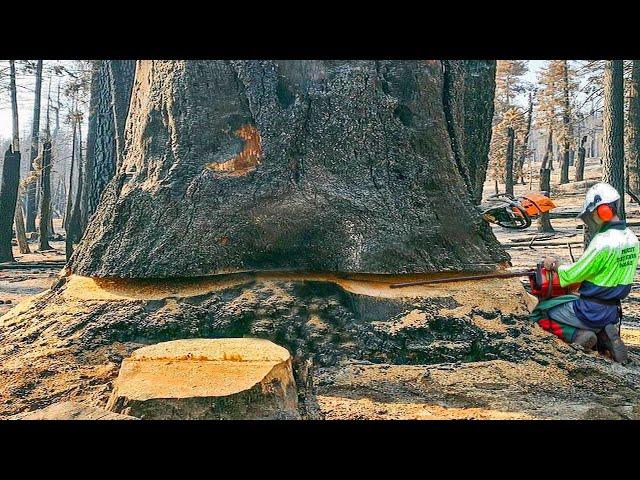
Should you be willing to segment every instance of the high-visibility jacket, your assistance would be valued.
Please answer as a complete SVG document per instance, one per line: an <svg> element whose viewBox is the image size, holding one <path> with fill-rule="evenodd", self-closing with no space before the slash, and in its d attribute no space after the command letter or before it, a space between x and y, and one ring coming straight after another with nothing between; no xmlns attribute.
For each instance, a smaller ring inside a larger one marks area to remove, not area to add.
<svg viewBox="0 0 640 480"><path fill-rule="evenodd" d="M582 282L579 289L580 299L576 301L574 308L576 315L584 322L595 327L603 327L619 320L619 306L615 304L628 295L635 277L638 260L639 244L637 237L626 225L625 221L617 221L604 224L593 238L581 258L573 264L563 265L557 269L561 287Z"/></svg>

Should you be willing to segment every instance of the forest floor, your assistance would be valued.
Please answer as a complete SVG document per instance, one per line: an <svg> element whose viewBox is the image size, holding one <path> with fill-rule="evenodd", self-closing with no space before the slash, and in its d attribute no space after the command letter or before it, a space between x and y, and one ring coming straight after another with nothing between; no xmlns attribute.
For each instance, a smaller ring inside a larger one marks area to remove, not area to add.
<svg viewBox="0 0 640 480"><path fill-rule="evenodd" d="M334 341L343 351L361 350L369 338L383 340L372 346L371 361L337 361L328 367L319 367L313 380L317 393L315 401L321 419L505 419L552 418L640 418L640 401L636 394L640 368L640 293L636 289L624 303L623 336L632 353L632 366L621 366L595 353L580 353L526 321L525 295L518 280L495 280L403 289L415 310L372 323L370 330L349 330L363 325L332 324L339 298L314 290L308 300L299 296L303 306L296 304L300 280L337 284L362 311L395 307L400 291L371 280L353 281L328 275L321 278L272 278L267 274L254 278L261 284L230 295L221 308L235 318L262 309L250 332L272 335L279 322L289 331L287 323L301 307L314 312L302 330L319 356L332 354ZM58 400L79 400L103 409L122 358L146 341L166 334L192 337L199 328L195 312L216 306L200 302L213 292L237 287L244 279L152 282L99 280L73 276L56 294L43 293L57 280L57 269L0 270L0 300L11 300L12 304L0 304L0 316L22 300L28 300L4 318L4 338L0 343L0 370L5 386L0 385L0 417L44 407ZM570 263L569 242L576 260L582 253L582 235L577 218L552 219L556 235L538 235L536 223L523 232L494 227L494 233L512 257L512 269L529 268L548 255ZM588 158L584 182L558 186L557 169L552 176L552 198L560 211L579 211L589 182L600 178L600 161ZM447 363L480 331L491 353L476 361ZM64 242L52 242L55 252L34 253L17 258L19 262L64 259ZM395 361L386 349L395 342L411 350L418 362ZM627 197L627 216L634 231L640 235L640 207ZM448 317L454 330L439 324L441 316ZM516 185L516 195L529 191L529 185ZM486 182L485 196L493 192L493 182ZM533 176L531 191L537 191L537 176ZM437 308L430 302L435 299L442 304ZM385 358L377 362L378 351Z"/></svg>
<svg viewBox="0 0 640 480"><path fill-rule="evenodd" d="M56 281L59 268L45 267L30 269L6 269L0 270L0 317L23 299L46 290ZM14 257L18 263L49 261L65 261L65 240L50 240L52 250L41 252L37 250L38 246L36 239L28 243L31 253L27 254L21 254L17 246L13 246ZM63 230L60 219L54 219L54 228L58 234Z"/></svg>

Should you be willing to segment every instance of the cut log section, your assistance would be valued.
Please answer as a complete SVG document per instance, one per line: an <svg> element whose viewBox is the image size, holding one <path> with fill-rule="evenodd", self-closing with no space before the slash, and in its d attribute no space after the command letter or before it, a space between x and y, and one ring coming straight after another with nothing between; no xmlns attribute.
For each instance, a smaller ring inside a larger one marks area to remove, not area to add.
<svg viewBox="0 0 640 480"><path fill-rule="evenodd" d="M289 351L267 340L250 338L229 338L224 339L192 339L171 341L140 348L124 360L107 406L107 410L146 419L299 419L296 390Z"/></svg>

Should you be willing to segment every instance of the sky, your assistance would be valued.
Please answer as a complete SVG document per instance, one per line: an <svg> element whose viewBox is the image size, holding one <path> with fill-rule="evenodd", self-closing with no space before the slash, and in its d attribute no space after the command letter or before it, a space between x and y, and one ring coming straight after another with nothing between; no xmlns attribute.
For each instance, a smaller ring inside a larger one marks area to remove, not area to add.
<svg viewBox="0 0 640 480"><path fill-rule="evenodd" d="M19 76L17 80L18 86L18 104L20 133L23 139L30 130L31 120L32 116L34 83L32 77L21 77ZM12 132L12 126L9 93L3 88L0 92L0 139L10 139ZM527 81L535 83L537 79L536 74L539 69L547 62L543 60L531 60L529 63L529 71L525 77ZM41 122L43 122L46 109L47 92L49 87L45 78L43 86ZM0 60L0 75L5 77L5 73L8 73L8 60ZM55 97L57 88L57 79L54 79L51 86L52 96ZM9 85L5 78L3 78L1 82L2 87Z"/></svg>

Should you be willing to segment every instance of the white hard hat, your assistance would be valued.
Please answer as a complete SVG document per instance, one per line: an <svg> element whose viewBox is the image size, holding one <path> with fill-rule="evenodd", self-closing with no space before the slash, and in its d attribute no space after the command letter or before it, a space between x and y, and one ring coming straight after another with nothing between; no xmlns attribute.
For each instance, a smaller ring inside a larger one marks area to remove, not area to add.
<svg viewBox="0 0 640 480"><path fill-rule="evenodd" d="M587 191L582 210L577 218L581 218L587 214L592 212L599 206L603 204L609 204L618 202L620 199L620 195L618 191L608 183L601 182L594 185Z"/></svg>

